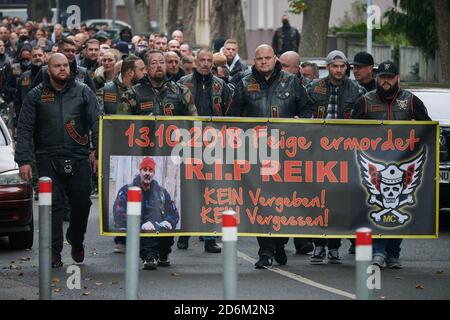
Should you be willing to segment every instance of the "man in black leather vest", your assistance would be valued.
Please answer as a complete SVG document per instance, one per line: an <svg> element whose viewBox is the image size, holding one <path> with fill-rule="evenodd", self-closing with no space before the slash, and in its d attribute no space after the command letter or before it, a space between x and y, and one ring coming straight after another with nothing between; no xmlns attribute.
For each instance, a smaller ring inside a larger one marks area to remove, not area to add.
<svg viewBox="0 0 450 320"><path fill-rule="evenodd" d="M231 103L232 94L231 91L225 82L212 74L213 60L213 54L211 50L207 48L203 48L197 53L196 62L196 68L193 73L180 79L179 83L189 88L194 98L196 107L200 116L224 116ZM216 237L212 236L204 236L205 243L204 247L206 252L213 253L220 253L221 249L216 242ZM177 245L179 249L187 249L189 236L179 237Z"/></svg>
<svg viewBox="0 0 450 320"><path fill-rule="evenodd" d="M63 246L63 233L62 222L64 207L64 193L68 197L71 208L70 224L65 237L72 247L71 255L74 261L79 263L84 260L84 236L86 231L91 203L90 197L91 191L91 164L89 160L90 147L89 138L89 131L91 131L94 148L98 149L98 124L99 108L94 93L85 85L75 80L71 77L68 60L64 55L57 53L51 56L48 63L48 71L43 76L43 82L29 92L23 104L18 125L18 137L15 160L19 164L21 179L28 180L32 178L31 162L33 158L33 149L35 154L39 176L46 176L51 178L53 183L52 204L52 267L62 267L61 253ZM93 170L97 171L97 161L93 160ZM94 151L94 160L97 152Z"/></svg>
<svg viewBox="0 0 450 320"><path fill-rule="evenodd" d="M130 114L137 115L141 115L190 116L194 116L198 115L197 110L192 95L187 87L172 81L167 80L167 69L164 55L161 51L153 50L148 53L147 58L147 67L148 77L143 78L138 84L130 88L122 97L123 110Z"/></svg>
<svg viewBox="0 0 450 320"><path fill-rule="evenodd" d="M144 62L135 55L129 55L122 63L120 74L112 81L107 82L104 87L103 87L97 91L97 97L101 110L105 114L129 114L122 109L121 96L132 86L138 83L146 74L146 68Z"/></svg>
<svg viewBox="0 0 450 320"><path fill-rule="evenodd" d="M380 64L378 70L376 80L376 90L368 93L359 99L355 106L352 118L357 119L390 120L409 120L426 121L431 120L428 115L426 107L420 99L410 92L400 88L400 79L398 69L395 63L391 61L385 61ZM387 267L393 269L398 269L403 268L399 259L402 239L373 239L373 264L381 268Z"/></svg>
<svg viewBox="0 0 450 320"><path fill-rule="evenodd" d="M312 105L306 94L305 89L294 75L282 70L282 66L278 61L272 48L268 45L261 45L255 51L254 67L252 69L252 73L244 77L237 86L233 100L230 115L235 116L255 117L278 118L292 118L297 117L312 118ZM287 264L287 257L284 248L287 238L279 238L257 237L260 248L258 253L260 259L255 263L255 268L260 269L271 267L274 259L281 265Z"/></svg>
<svg viewBox="0 0 450 320"><path fill-rule="evenodd" d="M425 106L421 100L410 92L400 88L398 69L395 63L391 61L384 61L379 66L376 81L376 90L368 93L358 100L353 111L352 118L359 119L390 120L430 120Z"/></svg>

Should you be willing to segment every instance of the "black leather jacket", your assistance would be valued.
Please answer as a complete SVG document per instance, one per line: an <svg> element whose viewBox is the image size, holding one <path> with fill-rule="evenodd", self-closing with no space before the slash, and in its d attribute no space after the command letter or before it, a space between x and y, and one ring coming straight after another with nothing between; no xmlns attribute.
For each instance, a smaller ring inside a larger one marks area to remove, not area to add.
<svg viewBox="0 0 450 320"><path fill-rule="evenodd" d="M87 159L90 151L89 136L91 130L94 149L98 149L98 125L99 107L94 93L85 85L71 78L65 88L61 91L56 91L50 83L48 75L43 73L43 82L29 92L24 101L19 119L15 160L19 165L31 163L33 150L32 143L34 139L34 146L37 159L55 158L78 159Z"/></svg>
<svg viewBox="0 0 450 320"><path fill-rule="evenodd" d="M193 96L198 113L201 116L224 116L230 106L232 95L231 90L223 80L211 74L206 76L203 76L196 71L195 72L180 79L179 83L189 88Z"/></svg>
<svg viewBox="0 0 450 320"><path fill-rule="evenodd" d="M337 114L338 112L338 119L350 119L353 111L354 105L361 96L366 93L366 90L355 81L346 78L341 85L338 92L338 99L337 103L338 107ZM331 91L331 85L329 77L314 80L306 86L307 93L314 105L314 114L315 118L326 118L327 114Z"/></svg>
<svg viewBox="0 0 450 320"><path fill-rule="evenodd" d="M295 76L282 70L281 64L277 62L274 72L269 80L266 80L253 66L252 73L245 76L239 83L236 88L232 103L231 112L227 115L234 116L257 117L290 118L296 116L306 118L312 118L312 103L308 98L305 89L299 82Z"/></svg>

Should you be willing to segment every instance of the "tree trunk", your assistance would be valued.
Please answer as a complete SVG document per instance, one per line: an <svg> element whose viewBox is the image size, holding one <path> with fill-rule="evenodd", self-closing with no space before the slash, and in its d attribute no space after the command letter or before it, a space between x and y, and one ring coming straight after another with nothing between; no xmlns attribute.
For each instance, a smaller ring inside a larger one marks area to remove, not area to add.
<svg viewBox="0 0 450 320"><path fill-rule="evenodd" d="M303 21L301 37L300 50L301 56L312 57L321 57L326 56L327 52L326 51L328 29L331 7L332 0L323 0L319 1L313 0L305 0L305 9L303 13Z"/></svg>
<svg viewBox="0 0 450 320"><path fill-rule="evenodd" d="M449 1L445 0L434 0L434 5L436 17L436 28L437 30L440 61L441 68L442 72L442 82L450 83L450 18L449 20L450 12L450 6Z"/></svg>
<svg viewBox="0 0 450 320"><path fill-rule="evenodd" d="M178 17L178 12L179 0L169 0L168 3L167 18L166 29L169 35L175 30L176 30L176 26Z"/></svg>
<svg viewBox="0 0 450 320"><path fill-rule="evenodd" d="M133 33L136 33L136 17L135 13L134 0L124 0L125 5L128 17L128 20L131 25L133 29Z"/></svg>
<svg viewBox="0 0 450 320"><path fill-rule="evenodd" d="M53 14L51 10L51 0L35 0L33 1L29 1L27 11L28 19L35 21L41 21L45 16L50 23L53 15Z"/></svg>
<svg viewBox="0 0 450 320"><path fill-rule="evenodd" d="M197 16L197 10L198 0L183 0L182 3L183 9L182 7L183 25L183 32L185 41L189 43L195 43L195 29L196 23L195 23Z"/></svg>
<svg viewBox="0 0 450 320"><path fill-rule="evenodd" d="M242 0L213 0L210 21L210 30L211 40L221 37L228 38L233 38L237 40L239 45L239 53L242 59L247 60L246 32L245 27L245 22L243 17L242 4Z"/></svg>
<svg viewBox="0 0 450 320"><path fill-rule="evenodd" d="M135 0L135 20L136 28L137 29L133 30L135 34L147 34L150 32L150 28L148 12L149 12L148 7L146 3L146 0Z"/></svg>

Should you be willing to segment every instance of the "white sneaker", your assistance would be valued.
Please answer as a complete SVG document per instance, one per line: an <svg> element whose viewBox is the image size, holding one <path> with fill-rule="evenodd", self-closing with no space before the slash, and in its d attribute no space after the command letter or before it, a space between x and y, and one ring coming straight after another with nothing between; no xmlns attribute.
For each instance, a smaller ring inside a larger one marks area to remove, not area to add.
<svg viewBox="0 0 450 320"><path fill-rule="evenodd" d="M121 243L116 243L114 249L114 253L125 253L126 251L126 247L125 245Z"/></svg>

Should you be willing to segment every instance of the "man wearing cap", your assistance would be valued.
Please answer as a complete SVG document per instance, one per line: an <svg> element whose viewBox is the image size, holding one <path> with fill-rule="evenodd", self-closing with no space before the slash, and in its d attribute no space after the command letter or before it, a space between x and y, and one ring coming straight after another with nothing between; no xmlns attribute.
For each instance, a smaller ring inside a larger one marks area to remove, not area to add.
<svg viewBox="0 0 450 320"><path fill-rule="evenodd" d="M371 54L366 52L359 52L354 56L353 65L353 72L358 83L365 88L367 92L372 91L376 89L376 82L373 76L373 68L374 62L373 58Z"/></svg>
<svg viewBox="0 0 450 320"><path fill-rule="evenodd" d="M150 157L145 157L141 162L139 166L139 173L135 178L132 183L124 186L119 190L113 208L114 224L117 229L126 230L127 194L129 188L134 186L142 188L142 200L141 231L156 231L161 232L174 230L179 220L179 213L175 205L166 189L153 179L156 169L156 163L154 159ZM160 266L165 267L170 266L170 262L168 258L171 251L171 247L174 243L174 236L168 237L141 237L140 256L143 261L143 268L147 270L153 270Z"/></svg>
<svg viewBox="0 0 450 320"><path fill-rule="evenodd" d="M355 81L350 80L346 75L348 62L344 53L338 50L334 50L328 54L326 60L329 73L327 77L313 81L306 87L308 94L314 105L315 118L325 119L350 119L352 114L355 102L367 91ZM325 246L328 246L328 263L335 264L340 264L339 251L341 244L341 239L314 239L315 247L311 260L311 264L322 264L326 256Z"/></svg>
<svg viewBox="0 0 450 320"><path fill-rule="evenodd" d="M314 105L315 118L338 119L350 119L354 104L360 96L366 93L366 90L355 81L351 80L346 76L347 66L347 59L344 53L335 49L327 55L326 61L329 74L327 77L312 81L307 87L307 92Z"/></svg>
<svg viewBox="0 0 450 320"><path fill-rule="evenodd" d="M400 79L397 65L391 61L385 61L380 64L378 70L376 80L376 90L369 92L358 100L351 118L358 119L387 120L408 120L427 121L431 120L424 104L419 98L410 92L400 88ZM399 260L402 239L375 239L373 242L373 264L382 268L387 267L393 269L400 269L402 266Z"/></svg>
<svg viewBox="0 0 450 320"><path fill-rule="evenodd" d="M147 54L147 69L148 77L143 78L138 84L126 91L122 97L123 110L128 113L134 115L156 115L175 116L179 115L194 116L198 115L196 107L191 93L187 87L167 79L167 66L163 51L153 50Z"/></svg>
<svg viewBox="0 0 450 320"><path fill-rule="evenodd" d="M6 81L5 96L7 101L13 101L17 93L17 89L19 84L19 79L22 74L31 68L31 53L32 49L30 44L26 43L21 48L14 62L7 66L7 70L4 72L8 75L6 77Z"/></svg>

